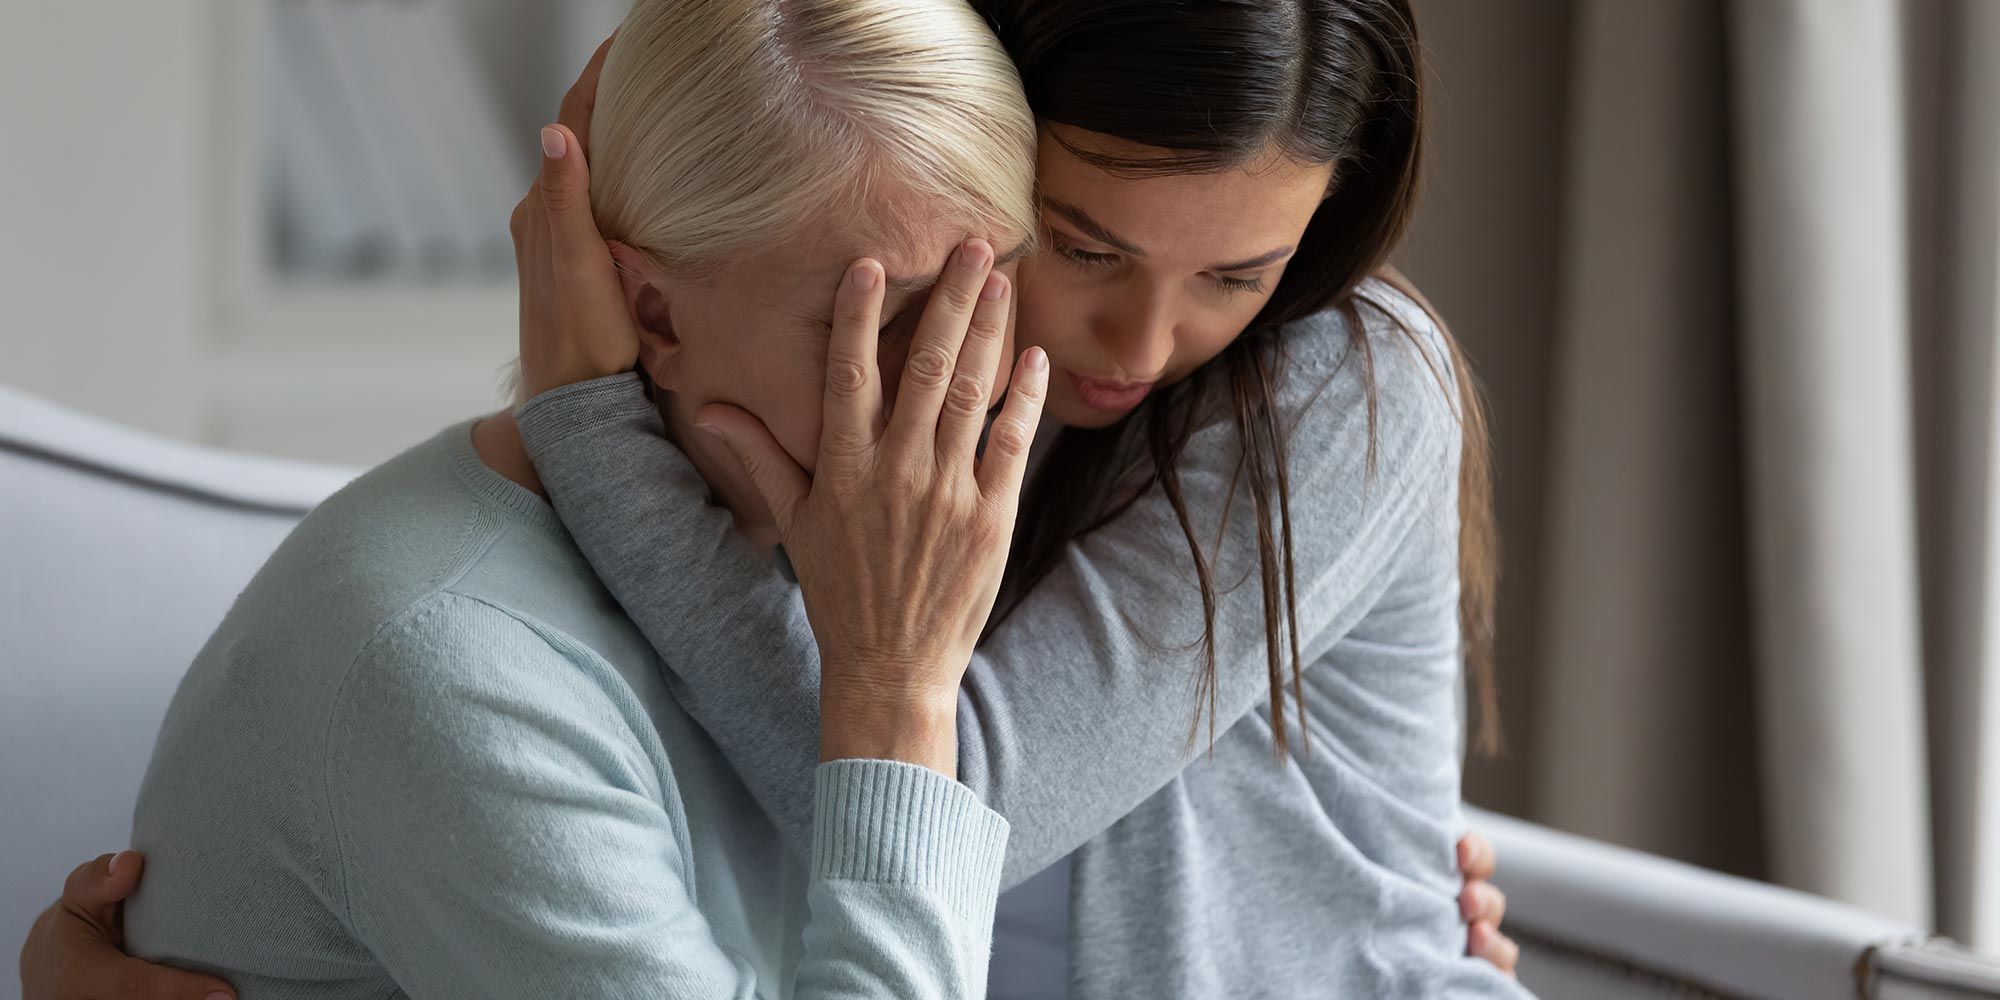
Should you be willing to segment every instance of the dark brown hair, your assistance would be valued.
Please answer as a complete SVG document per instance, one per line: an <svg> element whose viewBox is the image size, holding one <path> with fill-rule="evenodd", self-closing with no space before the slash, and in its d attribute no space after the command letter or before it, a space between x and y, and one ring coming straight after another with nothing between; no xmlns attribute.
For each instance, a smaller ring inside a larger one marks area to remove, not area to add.
<svg viewBox="0 0 2000 1000"><path fill-rule="evenodd" d="M1112 156L1065 142L1072 153L1105 170L1137 176L1225 171L1275 148L1303 162L1334 164L1334 180L1271 299L1239 337L1217 357L1110 428L1063 430L1043 466L1064 474L1036 476L1028 489L996 623L1051 569L1064 546L1115 518L1154 487L1171 503L1191 554L1205 611L1196 720L1205 706L1214 738L1216 583L1182 493L1177 463L1203 412L1226 392L1242 451L1233 483L1247 487L1256 519L1273 727L1280 756L1287 752L1286 689L1305 720L1286 443L1273 402L1286 323L1333 308L1344 312L1366 389L1369 429L1367 468L1374 473L1378 403L1372 349L1360 312L1364 305L1397 324L1436 371L1415 330L1357 289L1371 275L1386 279L1432 315L1447 347L1461 425L1459 565L1461 645L1478 712L1477 747L1494 753L1501 743L1492 660L1498 541L1491 511L1489 437L1481 398L1461 350L1427 302L1386 263L1414 211L1422 166L1424 107L1418 31L1407 0L976 0L1015 60L1039 119L1152 147L1141 157ZM1151 463L1135 490L1113 492L1130 441L1143 441Z"/></svg>

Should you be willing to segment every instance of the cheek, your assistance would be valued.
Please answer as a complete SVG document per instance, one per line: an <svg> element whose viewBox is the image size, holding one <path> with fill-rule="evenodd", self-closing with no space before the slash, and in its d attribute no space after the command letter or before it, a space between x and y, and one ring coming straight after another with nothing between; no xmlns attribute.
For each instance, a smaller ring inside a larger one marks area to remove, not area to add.
<svg viewBox="0 0 2000 1000"><path fill-rule="evenodd" d="M1070 279L1059 263L1032 257L1021 264L1019 273L1020 291L1015 312L1015 338L1011 351L1017 352L1031 346L1041 347L1057 365L1069 352L1064 348L1078 338L1088 338L1088 318L1098 310L1096 289Z"/></svg>
<svg viewBox="0 0 2000 1000"><path fill-rule="evenodd" d="M758 415L778 442L802 468L809 472L814 471L823 419L823 373L816 370L753 376L760 384L757 392L758 402L748 408Z"/></svg>
<svg viewBox="0 0 2000 1000"><path fill-rule="evenodd" d="M710 339L688 346L685 369L688 378L676 394L686 399L690 413L709 402L734 404L758 418L793 459L810 471L816 458L822 414L823 370L803 345L796 340L744 334Z"/></svg>

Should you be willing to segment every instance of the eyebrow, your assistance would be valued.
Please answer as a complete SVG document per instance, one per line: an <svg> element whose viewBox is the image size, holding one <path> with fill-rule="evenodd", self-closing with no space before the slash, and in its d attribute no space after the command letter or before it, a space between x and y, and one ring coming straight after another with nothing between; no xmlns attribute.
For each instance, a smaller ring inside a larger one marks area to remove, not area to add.
<svg viewBox="0 0 2000 1000"><path fill-rule="evenodd" d="M1238 261L1210 265L1208 270L1218 272L1248 271L1267 266L1292 254L1295 248L1291 244L1275 248L1253 257Z"/></svg>
<svg viewBox="0 0 2000 1000"><path fill-rule="evenodd" d="M1042 201L1051 210L1082 230L1086 236L1133 256L1145 257L1144 251L1124 240L1111 230L1074 205L1044 196ZM1212 264L1204 270L1216 272L1230 272L1252 270L1270 265L1292 254L1296 248L1292 245L1285 245L1242 260Z"/></svg>
<svg viewBox="0 0 2000 1000"><path fill-rule="evenodd" d="M1127 242L1079 208L1062 201L1044 196L1042 200L1044 205L1083 231L1086 236L1133 256L1145 256L1144 251Z"/></svg>
<svg viewBox="0 0 2000 1000"><path fill-rule="evenodd" d="M906 277L888 276L885 282L886 290L893 292L912 292L921 291L935 285L942 271L924 276L910 276ZM1031 248L1029 241L1023 240L1010 250L997 256L992 266L998 268L1019 259L1027 254Z"/></svg>

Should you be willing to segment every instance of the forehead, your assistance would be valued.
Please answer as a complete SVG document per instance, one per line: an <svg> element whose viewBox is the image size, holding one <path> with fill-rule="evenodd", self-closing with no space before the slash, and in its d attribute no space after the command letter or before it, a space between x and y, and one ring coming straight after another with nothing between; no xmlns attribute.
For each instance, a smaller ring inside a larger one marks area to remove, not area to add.
<svg viewBox="0 0 2000 1000"><path fill-rule="evenodd" d="M1086 151L1138 158L1160 150L1059 125L1045 131L1038 152L1038 178L1042 196L1081 208L1097 222L1156 257L1183 252L1205 260L1239 259L1297 241L1324 197L1332 178L1332 164L1305 164L1269 149L1241 165L1214 172L1143 175L1110 172L1080 158L1057 136Z"/></svg>

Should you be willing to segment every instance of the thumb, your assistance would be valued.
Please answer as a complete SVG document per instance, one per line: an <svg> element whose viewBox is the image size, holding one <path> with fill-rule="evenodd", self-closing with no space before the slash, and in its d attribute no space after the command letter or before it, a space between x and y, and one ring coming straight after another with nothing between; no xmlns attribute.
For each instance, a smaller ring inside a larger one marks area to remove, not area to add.
<svg viewBox="0 0 2000 1000"><path fill-rule="evenodd" d="M622 324L627 319L624 299L612 255L596 224L591 206L589 170L581 143L565 125L551 125L542 130L544 160L539 182L550 229L552 260L565 310L573 314L569 318L582 322Z"/></svg>
<svg viewBox="0 0 2000 1000"><path fill-rule="evenodd" d="M549 229L551 269L555 280L555 293L563 329L576 332L590 343L616 353L616 369L630 368L637 354L637 343L616 262L594 219L591 206L589 170L581 143L567 126L557 124L542 129L544 159L539 182Z"/></svg>
<svg viewBox="0 0 2000 1000"><path fill-rule="evenodd" d="M789 538L794 520L810 489L810 478L775 439L762 421L745 410L726 404L709 404L697 413L695 426L720 438L743 466L775 518L781 535Z"/></svg>
<svg viewBox="0 0 2000 1000"><path fill-rule="evenodd" d="M571 210L581 203L588 206L589 174L581 143L566 125L557 124L544 127L540 134L543 156L542 170L538 181L542 190L543 200L551 215L551 221L574 214ZM585 220L590 221L586 209Z"/></svg>
<svg viewBox="0 0 2000 1000"><path fill-rule="evenodd" d="M109 907L125 899L137 886L143 866L143 855L129 851L104 855L78 866L67 879L62 894L62 902L73 907L92 909Z"/></svg>

